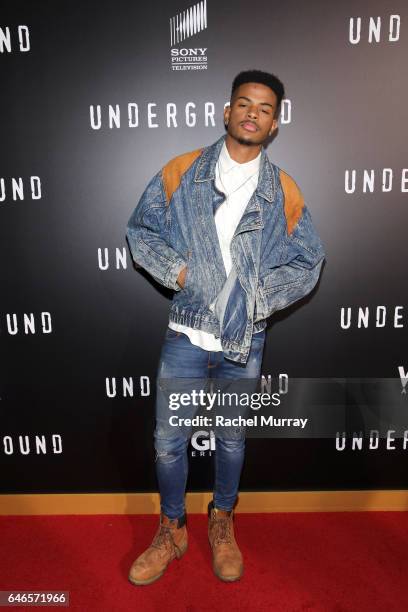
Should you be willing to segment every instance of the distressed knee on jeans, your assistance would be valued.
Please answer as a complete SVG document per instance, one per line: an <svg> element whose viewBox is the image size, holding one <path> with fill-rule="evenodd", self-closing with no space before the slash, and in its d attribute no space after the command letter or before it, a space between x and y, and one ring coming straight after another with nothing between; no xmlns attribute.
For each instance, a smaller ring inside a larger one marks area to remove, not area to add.
<svg viewBox="0 0 408 612"><path fill-rule="evenodd" d="M177 460L178 455L175 453L170 451L164 450L155 450L155 459L156 463L159 460L164 463L171 463Z"/></svg>
<svg viewBox="0 0 408 612"><path fill-rule="evenodd" d="M156 441L154 446L155 448L155 462L160 461L164 463L172 463L176 461L184 451L186 442L183 440L171 444L167 443L163 443L163 441L158 442Z"/></svg>

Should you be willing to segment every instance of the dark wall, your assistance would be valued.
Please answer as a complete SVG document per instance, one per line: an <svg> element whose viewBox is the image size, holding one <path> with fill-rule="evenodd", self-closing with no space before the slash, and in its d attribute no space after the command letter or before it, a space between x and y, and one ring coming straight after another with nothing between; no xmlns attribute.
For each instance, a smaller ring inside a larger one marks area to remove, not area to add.
<svg viewBox="0 0 408 612"><path fill-rule="evenodd" d="M285 82L286 94L278 134L267 150L270 159L294 178L302 190L328 255L318 289L306 300L270 319L263 368L264 377L367 377L396 378L401 393L408 368L406 304L408 161L406 155L407 96L406 61L408 48L407 7L403 0L330 3L319 1L281 3L207 0L201 31L173 45L173 49L206 49L198 69L171 69L185 64L171 62L170 19L193 5L179 0L155 3L115 2L5 2L0 21L1 120L0 221L1 292L0 313L0 492L155 491L153 440L155 375L167 321L171 294L134 268L125 239L126 224L148 180L174 155L212 143L224 132L222 114L235 73L253 67L276 73ZM368 488L403 488L408 485L406 451L398 439L393 450L382 439L378 449L337 450L334 439L250 439L241 490ZM190 489L211 488L212 453L191 455ZM368 324L358 326L358 308L368 309ZM380 38L369 41L370 20ZM121 115L109 126L109 110L118 111ZM175 113L177 126L166 120L167 109ZM134 386L124 398L123 379Z"/></svg>

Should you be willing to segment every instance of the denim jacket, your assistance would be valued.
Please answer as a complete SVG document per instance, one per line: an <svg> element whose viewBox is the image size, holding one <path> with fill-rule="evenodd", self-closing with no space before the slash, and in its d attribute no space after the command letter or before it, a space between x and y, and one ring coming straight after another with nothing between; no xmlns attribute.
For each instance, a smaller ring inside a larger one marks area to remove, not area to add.
<svg viewBox="0 0 408 612"><path fill-rule="evenodd" d="M267 318L276 311L284 308L308 294L317 283L324 258L324 250L300 191L293 179L270 161L262 147L258 184L243 213L231 242L232 273L227 278L213 215L226 196L215 188L215 167L226 135L222 135L213 145L175 157L151 179L132 214L127 225L127 238L133 259L138 267L143 267L161 284L174 290L169 316L171 321L209 332L220 338L224 357L244 365L247 361L253 333L265 328ZM180 271L188 266L183 289L176 282ZM208 308L215 299L215 309Z"/></svg>

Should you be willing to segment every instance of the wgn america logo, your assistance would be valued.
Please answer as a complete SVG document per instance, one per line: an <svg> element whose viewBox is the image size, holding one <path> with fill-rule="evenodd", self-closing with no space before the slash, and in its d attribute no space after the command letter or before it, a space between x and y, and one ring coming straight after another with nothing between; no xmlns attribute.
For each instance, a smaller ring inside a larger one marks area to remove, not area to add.
<svg viewBox="0 0 408 612"><path fill-rule="evenodd" d="M172 70L207 70L207 47L187 47L184 41L196 35L207 28L207 5L206 0L203 0L172 17L169 19L170 28L171 64ZM180 47L174 46L183 44Z"/></svg>
<svg viewBox="0 0 408 612"><path fill-rule="evenodd" d="M401 388L402 386L401 394L407 394L408 376L408 369L406 372L403 366L399 366L398 369L399 374L401 382Z"/></svg>
<svg viewBox="0 0 408 612"><path fill-rule="evenodd" d="M211 456L213 451L215 451L216 447L215 434L213 430L199 430L194 433L191 437L191 448L192 446L191 455L193 457L199 456L201 457L206 455Z"/></svg>

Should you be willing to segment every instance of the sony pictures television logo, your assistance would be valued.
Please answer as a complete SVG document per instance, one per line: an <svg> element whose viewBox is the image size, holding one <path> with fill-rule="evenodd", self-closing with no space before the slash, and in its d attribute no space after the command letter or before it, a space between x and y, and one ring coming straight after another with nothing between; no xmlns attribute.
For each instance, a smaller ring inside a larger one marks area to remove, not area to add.
<svg viewBox="0 0 408 612"><path fill-rule="evenodd" d="M207 70L207 47L191 47L189 43L183 42L195 36L207 28L207 5L206 0L203 0L170 18L169 23L170 28L171 64L172 70Z"/></svg>

